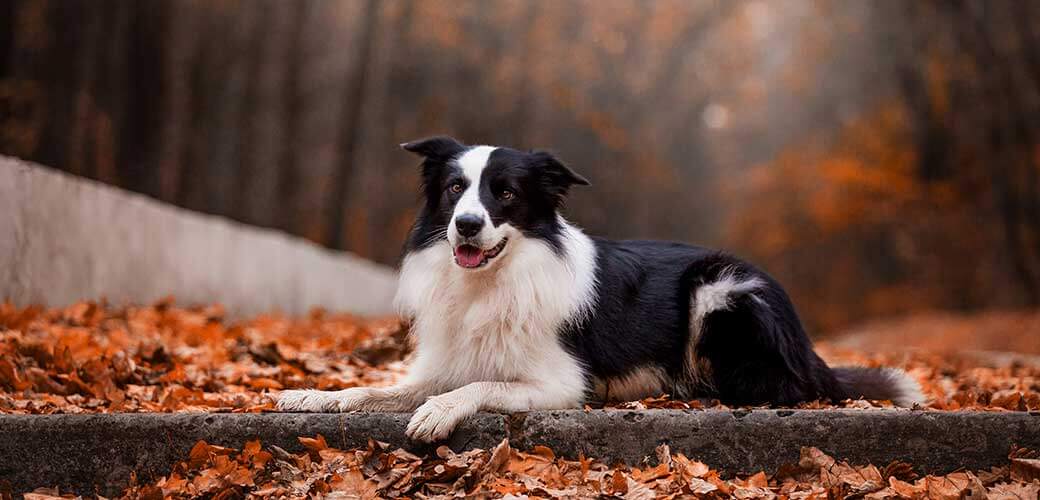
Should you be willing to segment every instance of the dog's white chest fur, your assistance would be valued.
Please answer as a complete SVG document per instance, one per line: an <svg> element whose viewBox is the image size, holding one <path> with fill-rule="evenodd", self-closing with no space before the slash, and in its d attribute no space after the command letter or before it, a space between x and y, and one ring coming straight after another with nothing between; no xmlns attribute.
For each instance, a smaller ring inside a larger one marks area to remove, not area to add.
<svg viewBox="0 0 1040 500"><path fill-rule="evenodd" d="M538 381L578 386L584 378L580 365L563 347L558 337L558 329L567 321L575 320L588 311L594 296L595 250L593 243L577 229L567 225L564 232L562 256L544 242L517 236L509 241L511 246L491 268L477 272L461 269L452 262L450 245L440 243L407 256L402 266L397 301L402 314L413 319L413 334L417 343L416 361L408 376L444 385L439 390L450 390L477 381L521 382ZM581 388L576 388L573 395L580 400Z"/></svg>

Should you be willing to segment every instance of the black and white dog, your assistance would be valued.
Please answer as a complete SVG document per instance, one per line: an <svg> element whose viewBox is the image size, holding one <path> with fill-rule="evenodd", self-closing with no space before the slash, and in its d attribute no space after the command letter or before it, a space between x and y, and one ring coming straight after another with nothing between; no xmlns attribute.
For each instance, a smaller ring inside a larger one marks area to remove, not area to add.
<svg viewBox="0 0 1040 500"><path fill-rule="evenodd" d="M724 253L678 243L647 241L614 241L589 237L559 214L569 188L589 182L548 153L487 146L466 146L446 136L402 144L403 149L423 156L422 176L425 201L407 241L396 300L403 314L411 318L416 349L414 363L401 384L386 388L354 388L332 392L301 390L281 392L277 408L294 411L415 410L406 431L411 438L426 441L445 439L459 422L480 410L512 412L540 409L578 408L588 400L633 400L667 393L677 398L715 398L732 405L763 404L790 405L809 400L865 397L910 406L924 399L917 382L900 370L883 368L830 368L815 354L789 298L779 284L763 271Z"/></svg>

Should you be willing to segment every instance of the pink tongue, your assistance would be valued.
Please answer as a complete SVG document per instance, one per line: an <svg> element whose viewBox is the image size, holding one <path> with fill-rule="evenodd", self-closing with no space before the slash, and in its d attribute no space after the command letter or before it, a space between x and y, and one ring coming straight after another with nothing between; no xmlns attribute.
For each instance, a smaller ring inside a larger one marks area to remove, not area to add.
<svg viewBox="0 0 1040 500"><path fill-rule="evenodd" d="M455 256L458 264L464 267L476 267L481 264L483 257L483 251L475 246L467 245L461 245L456 249Z"/></svg>

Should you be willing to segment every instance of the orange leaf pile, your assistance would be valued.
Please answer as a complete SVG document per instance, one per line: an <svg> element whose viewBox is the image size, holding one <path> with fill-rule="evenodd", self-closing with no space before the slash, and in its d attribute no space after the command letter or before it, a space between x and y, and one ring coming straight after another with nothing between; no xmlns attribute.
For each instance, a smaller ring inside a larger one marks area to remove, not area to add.
<svg viewBox="0 0 1040 500"><path fill-rule="evenodd" d="M408 351L405 326L398 319L366 319L317 311L298 319L273 314L229 322L219 305L183 308L167 300L149 306L114 308L103 302L84 302L60 309L22 308L0 303L0 413L48 413L177 411L266 411L272 409L268 392L289 388L338 389L360 385L389 385L405 371ZM169 474L155 481L134 483L126 492L126 498L344 497L349 498L480 496L672 498L690 496L721 498L955 498L987 495L991 498L1038 498L1040 467L1036 454L1014 449L1005 468L917 478L910 464L894 463L885 467L848 465L810 447L802 450L800 462L769 475L763 472L737 478L662 446L656 452L656 464L613 467L594 458L564 459L542 445L523 452L504 442L492 450L473 449L458 454L443 446L426 458L373 441L364 449L338 450L320 436L299 438L305 452L294 454L250 440L240 451L199 442ZM903 367L922 383L933 410L974 409L997 411L1040 410L1040 367L1018 362L983 367L975 357L917 351L865 352L825 343L818 349L829 363ZM680 401L661 395L639 401L610 404L619 408L726 408L717 401ZM801 408L866 407L889 406L887 401L806 402ZM26 498L59 497L56 489L39 489Z"/></svg>
<svg viewBox="0 0 1040 500"><path fill-rule="evenodd" d="M306 317L292 319L273 314L237 322L228 322L220 305L182 309L167 300L145 307L110 308L103 302L81 302L63 309L17 308L8 303L0 304L0 413L160 412L183 411L260 411L273 409L268 392L285 388L310 387L333 390L362 385L389 385L404 371L402 361L407 349L404 326L398 319L366 319L316 310Z"/></svg>
<svg viewBox="0 0 1040 500"><path fill-rule="evenodd" d="M405 372L408 349L405 325L397 318L368 319L316 310L301 319L272 314L228 322L220 305L181 308L168 299L146 307L111 308L104 302L83 302L59 309L17 308L8 303L0 304L0 413L159 412L184 411L264 411L273 409L268 393L289 388L341 389L358 385L389 385ZM817 348L832 365L892 366L907 369L922 385L930 399L929 408L940 410L972 409L998 411L1040 411L1040 365L1015 362L985 367L976 357L928 350L865 352L824 342ZM673 409L728 408L714 400L680 401L661 395L638 401L609 404L622 409L664 408ZM800 408L819 409L838 407L863 408L891 406L890 402L850 400L804 402ZM979 317L980 335L992 329L992 315ZM929 332L920 319L906 324Z"/></svg>
<svg viewBox="0 0 1040 500"><path fill-rule="evenodd" d="M894 463L881 470L872 465L856 466L838 461L815 448L802 448L799 463L787 466L771 476L764 472L730 477L680 453L672 454L667 445L658 446L656 464L611 467L595 459L570 460L556 456L549 448L538 446L527 452L514 449L506 439L492 450L474 449L458 454L443 446L434 455L421 457L372 440L365 449L341 450L328 447L323 436L299 438L308 450L294 455L276 447L261 451L260 442L250 441L239 451L199 442L169 474L154 481L132 484L122 496L129 499L192 498L290 498L450 498L454 497L503 498L585 498L666 499L679 498L798 499L849 498L879 499L894 498L922 499L997 498L1035 499L1040 492L1040 479L1017 476L1015 459L1007 466L976 472L956 472L946 475L917 478L906 464ZM53 498L60 495L56 489L37 489L32 498Z"/></svg>

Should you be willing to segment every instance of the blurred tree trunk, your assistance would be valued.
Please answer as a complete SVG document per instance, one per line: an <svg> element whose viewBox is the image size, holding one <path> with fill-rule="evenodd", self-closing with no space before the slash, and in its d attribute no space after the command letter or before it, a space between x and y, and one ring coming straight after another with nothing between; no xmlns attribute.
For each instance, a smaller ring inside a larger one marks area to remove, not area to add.
<svg viewBox="0 0 1040 500"><path fill-rule="evenodd" d="M304 174L301 170L303 166L297 162L297 152L303 139L301 127L304 110L301 81L304 77L301 73L305 65L304 38L311 2L291 2L288 25L289 33L285 51L281 60L281 69L284 73L282 87L282 121L284 129L281 139L282 146L278 168L279 187L284 205L278 216L277 226L285 230L291 230L295 221L295 212L299 204L301 180Z"/></svg>
<svg viewBox="0 0 1040 500"><path fill-rule="evenodd" d="M362 120L362 106L367 98L374 40L378 38L379 8L379 0L365 0L358 37L356 61L352 70L346 77L346 83L340 104L338 148L329 181L332 189L329 213L330 222L324 240L335 248L344 248L346 244L344 231L347 215L344 209L348 204L347 194L352 174L359 167L354 163L363 125Z"/></svg>
<svg viewBox="0 0 1040 500"><path fill-rule="evenodd" d="M1036 116L1040 111L1040 71L1036 71L1040 50L1035 36L1037 7L1029 3L957 1L903 2L885 15L901 22L895 23L892 47L905 102L913 125L919 176L927 182L950 182L982 210L990 210L999 225L1013 286L1020 287L1024 305L1040 305L1040 138Z"/></svg>
<svg viewBox="0 0 1040 500"><path fill-rule="evenodd" d="M1031 210L1036 204L1038 158L1037 151L1038 139L1035 126L1029 122L1040 110L1036 103L1040 95L1040 81L1024 82L1017 76L1028 64L1028 53L1037 50L1035 46L1018 46L1005 39L1009 37L1021 39L1021 34L1015 32L1021 25L1012 21L1020 14L1016 5L1003 3L951 3L951 13L959 34L960 49L974 59L979 92L978 101L987 103L983 116L962 117L982 125L987 148L983 153L992 159L991 177L996 205L1002 218L1004 235L1013 268L1025 293L1027 305L1040 305L1040 229L1036 212Z"/></svg>

